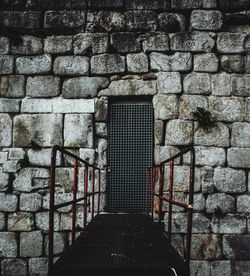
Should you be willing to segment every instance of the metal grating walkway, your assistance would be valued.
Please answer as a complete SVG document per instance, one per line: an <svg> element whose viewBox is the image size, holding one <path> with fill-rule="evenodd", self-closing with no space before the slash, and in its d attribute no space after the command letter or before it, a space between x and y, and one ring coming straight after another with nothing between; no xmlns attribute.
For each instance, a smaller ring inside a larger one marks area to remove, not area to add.
<svg viewBox="0 0 250 276"><path fill-rule="evenodd" d="M163 234L163 230L159 224L153 223L151 218L145 215L131 214L106 214L96 216L94 220L88 225L84 231L71 247L63 253L54 266L54 271L52 275L57 276L69 275L72 276L78 275L85 276L91 275L110 276L141 275L145 276L160 275L169 276L175 275L169 267L174 267L178 276L189 276L188 270L180 256L176 252Z"/></svg>

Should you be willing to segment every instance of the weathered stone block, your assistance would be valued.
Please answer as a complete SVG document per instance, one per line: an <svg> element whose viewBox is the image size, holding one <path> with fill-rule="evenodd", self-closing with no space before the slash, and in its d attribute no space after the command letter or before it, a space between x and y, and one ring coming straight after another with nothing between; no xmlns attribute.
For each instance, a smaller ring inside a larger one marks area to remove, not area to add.
<svg viewBox="0 0 250 276"><path fill-rule="evenodd" d="M185 16L181 14L164 12L164 13L159 14L158 17L159 30L170 33L185 31Z"/></svg>
<svg viewBox="0 0 250 276"><path fill-rule="evenodd" d="M203 194L199 193L198 194L194 194L194 201L193 210L196 211L200 212L204 211L205 207L205 196L204 198ZM203 176L201 173L200 178L201 176L201 184L205 183L203 181ZM200 172L202 173L202 171ZM203 185L202 188L203 189ZM201 191L203 192L203 190Z"/></svg>
<svg viewBox="0 0 250 276"><path fill-rule="evenodd" d="M12 159L17 160L24 159L25 155L25 153L24 149L20 148L9 148L8 151L8 159Z"/></svg>
<svg viewBox="0 0 250 276"><path fill-rule="evenodd" d="M106 97L99 97L101 98L96 98L95 101L96 108L95 119L97 121L106 121L108 113L108 98Z"/></svg>
<svg viewBox="0 0 250 276"><path fill-rule="evenodd" d="M236 170L229 168L223 168L219 167L214 170L214 185L216 189L220 192L233 193L244 193L246 190L246 176L244 171L242 170ZM237 185L234 184L237 183Z"/></svg>
<svg viewBox="0 0 250 276"><path fill-rule="evenodd" d="M24 115L19 115L14 118L14 145L18 147L18 146L23 147L28 147L32 146L32 143L35 143L43 147L43 146L47 147L52 146L56 144L61 145L62 143L62 114L52 114L26 115L22 114Z"/></svg>
<svg viewBox="0 0 250 276"><path fill-rule="evenodd" d="M26 261L25 261L21 259L4 259L1 263L2 272L3 274L1 275L24 275L22 276L27 275L27 265Z"/></svg>
<svg viewBox="0 0 250 276"><path fill-rule="evenodd" d="M160 10L165 9L170 7L170 3L168 1L160 0L145 1L143 0L136 1L132 0L128 0L127 2L126 0L126 8L128 9L149 10Z"/></svg>
<svg viewBox="0 0 250 276"><path fill-rule="evenodd" d="M250 96L250 75L244 75L232 74L231 76L232 94L238 96Z"/></svg>
<svg viewBox="0 0 250 276"><path fill-rule="evenodd" d="M191 260L190 263L190 271L191 275L204 276L206 276L210 275L210 262L206 261L199 261Z"/></svg>
<svg viewBox="0 0 250 276"><path fill-rule="evenodd" d="M250 149L248 148L229 148L228 151L228 164L230 167L241 168L250 168L249 159L250 153Z"/></svg>
<svg viewBox="0 0 250 276"><path fill-rule="evenodd" d="M44 27L47 29L52 29L63 28L67 29L81 27L85 27L86 12L85 11L67 10L69 11L63 10L65 11L49 11L45 12L44 19Z"/></svg>
<svg viewBox="0 0 250 276"><path fill-rule="evenodd" d="M214 53L207 53L203 54L198 54L194 56L194 71L205 72L216 72L218 69L219 63L218 59Z"/></svg>
<svg viewBox="0 0 250 276"><path fill-rule="evenodd" d="M166 120L171 119L176 119L178 115L178 101L176 96L174 95L163 95L159 94L155 96L154 95L153 102L155 118L156 119Z"/></svg>
<svg viewBox="0 0 250 276"><path fill-rule="evenodd" d="M3 166L4 172L12 173L15 172L19 171L21 168L21 164L20 160L9 160L5 162Z"/></svg>
<svg viewBox="0 0 250 276"><path fill-rule="evenodd" d="M17 191L24 192L30 192L34 190L48 186L49 180L49 170L44 168L25 168L23 169L17 173L16 177L13 183L13 189ZM36 181L39 180L41 181Z"/></svg>
<svg viewBox="0 0 250 276"><path fill-rule="evenodd" d="M93 146L93 136L92 119L92 115L86 114L66 114L65 118L64 129L64 146L69 147L88 147L88 148Z"/></svg>
<svg viewBox="0 0 250 276"><path fill-rule="evenodd" d="M178 32L180 33L171 34L170 37L170 44L171 50L178 51L182 51L201 52L209 52L213 49L215 42L213 38L207 33L203 32Z"/></svg>
<svg viewBox="0 0 250 276"><path fill-rule="evenodd" d="M167 33L163 32L150 32L146 34L142 36L141 35L142 45L143 51L147 53L150 52L156 51L157 52L164 52L169 50L169 38Z"/></svg>
<svg viewBox="0 0 250 276"><path fill-rule="evenodd" d="M0 256L3 257L17 257L17 243L15 233L4 232L0 232Z"/></svg>
<svg viewBox="0 0 250 276"><path fill-rule="evenodd" d="M2 167L1 169L0 167L0 191L7 191L9 187L9 174L4 172Z"/></svg>
<svg viewBox="0 0 250 276"><path fill-rule="evenodd" d="M216 0L192 0L186 1L172 0L171 3L171 7L175 9L190 9L207 8L216 8Z"/></svg>
<svg viewBox="0 0 250 276"><path fill-rule="evenodd" d="M213 233L224 234L242 234L246 233L246 218L242 217L238 215L230 215L230 214L226 216L221 218L214 218L213 220L212 227L212 231Z"/></svg>
<svg viewBox="0 0 250 276"><path fill-rule="evenodd" d="M126 56L128 72L137 73L143 73L148 72L148 60L147 55L146 55L143 53L139 53L137 54L129 54Z"/></svg>
<svg viewBox="0 0 250 276"><path fill-rule="evenodd" d="M12 121L9 115L7 114L0 114L0 146L2 147L6 146L7 147L11 145L12 139Z"/></svg>
<svg viewBox="0 0 250 276"><path fill-rule="evenodd" d="M242 195L237 197L237 210L238 212L249 213L250 211L250 195Z"/></svg>
<svg viewBox="0 0 250 276"><path fill-rule="evenodd" d="M38 257L42 255L42 249L43 238L41 232L42 231L33 231L31 232L24 232L20 234L20 256L23 257Z"/></svg>
<svg viewBox="0 0 250 276"><path fill-rule="evenodd" d="M244 57L240 55L222 55L220 59L220 64L221 70L222 70L229 73L240 73L244 72Z"/></svg>
<svg viewBox="0 0 250 276"><path fill-rule="evenodd" d="M227 258L231 260L235 260L248 261L249 259L249 255L248 253L250 249L250 235L224 235L223 238L223 255Z"/></svg>
<svg viewBox="0 0 250 276"><path fill-rule="evenodd" d="M193 222L192 233L209 233L210 231L210 219L207 218L207 217L202 214L198 213L194 213L193 216ZM185 223L185 230L186 230L187 223L186 225ZM187 231L183 232L185 233Z"/></svg>
<svg viewBox="0 0 250 276"><path fill-rule="evenodd" d="M222 26L223 22L223 16L221 12L220 11L212 10L208 11L202 10L193 10L191 14L191 28L197 30L220 30Z"/></svg>
<svg viewBox="0 0 250 276"><path fill-rule="evenodd" d="M0 55L8 54L9 52L10 46L10 42L8 37L1 36L0 39Z"/></svg>
<svg viewBox="0 0 250 276"><path fill-rule="evenodd" d="M27 78L26 91L26 95L32 97L51 97L58 96L60 93L60 78L52 76L36 76L34 77L29 77Z"/></svg>
<svg viewBox="0 0 250 276"><path fill-rule="evenodd" d="M21 112L24 113L52 113L53 111L53 107L54 99L36 99L28 97L22 100L21 108Z"/></svg>
<svg viewBox="0 0 250 276"><path fill-rule="evenodd" d="M16 211L17 207L18 200L16 195L10 194L0 193L0 211L10 212L15 211Z"/></svg>
<svg viewBox="0 0 250 276"><path fill-rule="evenodd" d="M244 99L239 97L219 97L211 96L209 99L209 110L213 119L217 121L233 122L236 121L243 121L245 117L245 106Z"/></svg>
<svg viewBox="0 0 250 276"><path fill-rule="evenodd" d="M14 57L9 55L0 55L0 75L11 74L13 73L14 69Z"/></svg>
<svg viewBox="0 0 250 276"><path fill-rule="evenodd" d="M219 275L224 276L231 275L232 273L232 266L230 261L213 261L211 264L211 276L215 276Z"/></svg>
<svg viewBox="0 0 250 276"><path fill-rule="evenodd" d="M154 133L155 145L162 145L163 141L163 134L164 125L163 121L159 120L155 120L154 125Z"/></svg>
<svg viewBox="0 0 250 276"><path fill-rule="evenodd" d="M225 164L226 158L225 151L223 148L209 147L204 147L198 146L200 147L195 147L196 157L196 163L197 165L206 166L222 166Z"/></svg>
<svg viewBox="0 0 250 276"><path fill-rule="evenodd" d="M121 0L98 0L100 1L91 0L91 8L103 9L108 8L122 8L123 6L123 1Z"/></svg>
<svg viewBox="0 0 250 276"><path fill-rule="evenodd" d="M192 138L192 123L191 121L177 120L172 120L167 123L166 127L165 144L168 145L187 145L191 143L193 139Z"/></svg>
<svg viewBox="0 0 250 276"><path fill-rule="evenodd" d="M16 60L16 73L21 74L42 74L49 73L51 69L52 63L51 56L47 54L43 55L36 56L22 57L18 57Z"/></svg>
<svg viewBox="0 0 250 276"><path fill-rule="evenodd" d="M125 32L121 33L113 33L111 36L111 44L112 46L117 52L122 53L138 52L141 50L141 46L140 42L138 38L138 34L133 32Z"/></svg>
<svg viewBox="0 0 250 276"><path fill-rule="evenodd" d="M207 260L220 259L222 254L221 245L221 239L219 235L207 234L194 234L192 238L191 253L191 258L201 260Z"/></svg>
<svg viewBox="0 0 250 276"><path fill-rule="evenodd" d="M238 147L250 147L250 123L233 123L232 126L231 145L231 146Z"/></svg>
<svg viewBox="0 0 250 276"><path fill-rule="evenodd" d="M155 163L158 164L159 164L172 156L178 153L179 152L178 148L171 146L156 146L155 149L154 155Z"/></svg>
<svg viewBox="0 0 250 276"><path fill-rule="evenodd" d="M150 54L150 65L152 70L161 71L187 71L191 70L192 64L192 57L190 53L176 53L172 55L168 55L159 53L154 53Z"/></svg>
<svg viewBox="0 0 250 276"><path fill-rule="evenodd" d="M157 76L157 89L159 93L164 94L177 94L182 92L181 76L180 73L176 72L172 72L174 73L158 73Z"/></svg>
<svg viewBox="0 0 250 276"><path fill-rule="evenodd" d="M196 73L194 72L189 74L184 78L183 85L184 93L189 94L198 94L209 95L211 92L211 76L207 73Z"/></svg>
<svg viewBox="0 0 250 276"><path fill-rule="evenodd" d="M25 80L24 76L16 75L12 75L8 76L4 76L0 77L0 96L3 97L14 98L23 97L24 95L24 84Z"/></svg>
<svg viewBox="0 0 250 276"><path fill-rule="evenodd" d="M194 119L194 117L193 113L197 111L197 108L202 108L206 110L208 109L208 104L207 97L198 95L183 95L180 99L179 118L184 119Z"/></svg>
<svg viewBox="0 0 250 276"><path fill-rule="evenodd" d="M31 194L22 193L20 197L20 210L22 211L26 211L35 212L39 210L41 208L42 204L42 197L40 194L36 193L29 193Z"/></svg>
<svg viewBox="0 0 250 276"><path fill-rule="evenodd" d="M95 103L93 99L70 99L56 98L52 103L52 107L54 113L94 113L95 111Z"/></svg>
<svg viewBox="0 0 250 276"><path fill-rule="evenodd" d="M125 72L125 57L121 56L117 54L104 54L100 55L97 55L92 57L91 60L91 72L94 74L110 74L121 73Z"/></svg>
<svg viewBox="0 0 250 276"><path fill-rule="evenodd" d="M34 219L32 214L31 213L23 212L19 212L17 213L9 214L8 217L8 231L29 231L33 229L34 227Z"/></svg>
<svg viewBox="0 0 250 276"><path fill-rule="evenodd" d="M218 34L217 43L217 48L219 52L224 53L240 53L244 52L244 43L246 38L246 34L236 33L220 33Z"/></svg>
<svg viewBox="0 0 250 276"><path fill-rule="evenodd" d="M194 134L194 145L210 146L225 147L229 147L230 141L229 130L228 126L222 123L215 123L214 125L208 128L199 127L196 123L196 126Z"/></svg>
<svg viewBox="0 0 250 276"><path fill-rule="evenodd" d="M58 254L63 252L65 250L66 242L66 237L62 234L64 233L60 233L56 232L55 234L54 232L54 255L58 255ZM44 244L45 246L45 252L47 256L48 254L48 240L47 236L46 236Z"/></svg>
<svg viewBox="0 0 250 276"><path fill-rule="evenodd" d="M106 157L107 151L107 140L103 138L99 138L101 139L98 139L97 144L97 159L96 164L97 162L97 167L102 168L100 169L104 169L106 167L107 161Z"/></svg>
<svg viewBox="0 0 250 276"><path fill-rule="evenodd" d="M14 54L19 54L30 55L41 54L43 53L43 49L42 38L37 37L33 36L22 36L20 40L21 40L21 43L12 45L11 48L11 52Z"/></svg>
<svg viewBox="0 0 250 276"><path fill-rule="evenodd" d="M29 274L31 275L35 275L46 276L48 273L48 259L44 257L45 258L30 258L29 261Z"/></svg>
<svg viewBox="0 0 250 276"><path fill-rule="evenodd" d="M47 212L39 212L35 214L35 218L36 228L37 228L44 231L48 231L49 229L49 213ZM60 218L58 213L56 211L54 214L54 231L58 231L59 229L59 224Z"/></svg>
<svg viewBox="0 0 250 276"><path fill-rule="evenodd" d="M3 113L18 113L20 109L20 100L12 99L0 99L0 112Z"/></svg>
<svg viewBox="0 0 250 276"><path fill-rule="evenodd" d="M120 80L111 82L110 86L107 89L100 91L99 95L110 96L115 96L144 95L152 95L156 94L156 82L154 81L146 81L140 80L133 79L129 80Z"/></svg>
<svg viewBox="0 0 250 276"><path fill-rule="evenodd" d="M133 10L135 11L128 11L125 13L126 19L126 25L128 30L131 31L152 31L156 30L157 27L156 14L155 12L149 11L143 10L145 11L139 11Z"/></svg>
<svg viewBox="0 0 250 276"><path fill-rule="evenodd" d="M95 158L95 150L93 149L86 149L82 148L82 150L81 148L79 152L80 154L80 158L81 158L90 164L94 164Z"/></svg>
<svg viewBox="0 0 250 276"><path fill-rule="evenodd" d="M104 53L108 51L109 41L109 39L108 34L104 33L81 33L74 36L73 40L74 54L86 54L90 52L94 54L99 54Z"/></svg>
<svg viewBox="0 0 250 276"><path fill-rule="evenodd" d="M217 74L213 74L211 77L212 91L212 95L221 96L229 96L231 93L232 88L231 87L231 75L226 73L221 73Z"/></svg>
<svg viewBox="0 0 250 276"><path fill-rule="evenodd" d="M72 44L72 36L49 36L45 38L44 43L44 52L47 53L55 54L60 53L67 53L71 52L73 47Z"/></svg>
<svg viewBox="0 0 250 276"><path fill-rule="evenodd" d="M53 70L55 74L60 75L88 75L89 71L89 59L88 57L76 56L60 56L62 57L57 57L54 62Z"/></svg>
<svg viewBox="0 0 250 276"><path fill-rule="evenodd" d="M209 213L219 212L224 213L233 213L235 209L235 200L232 196L224 194L225 193L216 193L214 194L208 195L206 202L206 212Z"/></svg>
<svg viewBox="0 0 250 276"><path fill-rule="evenodd" d="M234 271L235 275L236 276L248 276L250 269L250 261L235 261Z"/></svg>
<svg viewBox="0 0 250 276"><path fill-rule="evenodd" d="M109 83L109 79L102 77L77 77L79 78L74 78L68 79L63 82L62 92L62 96L65 98L86 98L90 97L92 98L96 96L100 90L107 87Z"/></svg>
<svg viewBox="0 0 250 276"><path fill-rule="evenodd" d="M29 164L30 164L33 166L41 166L50 167L51 163L51 149L29 149L27 152ZM59 165L61 164L61 157L58 153L56 164Z"/></svg>

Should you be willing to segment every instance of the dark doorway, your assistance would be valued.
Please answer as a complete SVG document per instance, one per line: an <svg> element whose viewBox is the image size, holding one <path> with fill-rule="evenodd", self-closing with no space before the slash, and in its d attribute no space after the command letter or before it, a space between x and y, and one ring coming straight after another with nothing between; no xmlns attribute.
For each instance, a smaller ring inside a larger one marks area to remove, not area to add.
<svg viewBox="0 0 250 276"><path fill-rule="evenodd" d="M152 166L153 156L153 107L150 101L114 101L110 103L109 109L108 132L108 175L107 198L107 212L146 213L146 184L147 168Z"/></svg>

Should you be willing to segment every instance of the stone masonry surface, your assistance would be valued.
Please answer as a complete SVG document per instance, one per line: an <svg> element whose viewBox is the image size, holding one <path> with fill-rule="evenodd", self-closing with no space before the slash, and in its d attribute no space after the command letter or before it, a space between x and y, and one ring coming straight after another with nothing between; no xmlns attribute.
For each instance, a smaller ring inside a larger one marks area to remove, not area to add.
<svg viewBox="0 0 250 276"><path fill-rule="evenodd" d="M196 155L196 167L191 265L191 276L249 276L250 266L250 41L250 2L246 0L160 0L156 1L130 0L68 0L56 1L18 0L14 1L0 0L0 231L0 274L21 276L30 275L47 275L49 174L51 148L55 144L63 146L87 161L100 167L102 171L102 190L106 191L107 141L108 104L111 98L151 99L154 110L154 161L158 164L190 144L194 144ZM56 202L61 203L72 199L73 159L57 155L57 185ZM55 258L70 244L72 211L68 208L63 208L55 213ZM175 199L186 200L189 157L184 155L183 160L177 160L175 171ZM180 207L175 207L173 217L173 244L182 253L187 217ZM77 225L83 226L82 207L78 204ZM79 167L79 182L83 174L83 168ZM79 190L79 197L83 193L82 186ZM166 175L170 172L167 166Z"/></svg>

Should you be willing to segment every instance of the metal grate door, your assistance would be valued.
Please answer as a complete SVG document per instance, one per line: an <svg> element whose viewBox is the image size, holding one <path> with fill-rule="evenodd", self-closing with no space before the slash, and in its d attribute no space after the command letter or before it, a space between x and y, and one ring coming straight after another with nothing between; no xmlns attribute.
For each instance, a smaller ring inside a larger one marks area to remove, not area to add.
<svg viewBox="0 0 250 276"><path fill-rule="evenodd" d="M130 102L122 103L117 102L110 105L109 113L108 134L108 177L107 200L107 211L112 212L137 213L146 213L146 184L147 168L152 165L153 155L153 111L152 104L148 102Z"/></svg>

